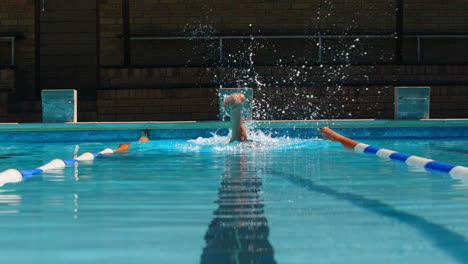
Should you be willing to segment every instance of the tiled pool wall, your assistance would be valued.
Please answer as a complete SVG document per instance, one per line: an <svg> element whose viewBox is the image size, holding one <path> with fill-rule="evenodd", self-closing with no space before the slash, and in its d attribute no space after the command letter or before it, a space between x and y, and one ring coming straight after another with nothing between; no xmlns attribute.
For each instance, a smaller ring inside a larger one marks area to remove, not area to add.
<svg viewBox="0 0 468 264"><path fill-rule="evenodd" d="M226 128L184 128L182 129L96 129L80 130L12 131L0 131L0 142L24 142L29 143L64 142L111 142L134 141L138 140L143 135L147 135L150 140L173 139L195 139L199 137L209 138L215 135L226 136L230 131ZM329 126L335 131L345 136L355 139L434 139L441 138L448 139L452 138L457 139L464 138L468 139L468 126L450 126L428 127L337 127ZM294 138L313 138L320 137L319 128L315 127L288 128L256 128L252 130L259 130L272 137L281 137L286 136Z"/></svg>

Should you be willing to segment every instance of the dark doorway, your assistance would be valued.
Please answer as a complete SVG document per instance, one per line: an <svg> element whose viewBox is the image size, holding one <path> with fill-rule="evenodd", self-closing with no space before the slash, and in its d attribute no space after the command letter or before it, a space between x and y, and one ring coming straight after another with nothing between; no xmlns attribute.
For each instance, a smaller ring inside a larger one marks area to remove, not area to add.
<svg viewBox="0 0 468 264"><path fill-rule="evenodd" d="M40 18L39 77L38 85L39 83L38 92L43 89L76 89L78 92L78 96L95 97L99 82L98 64L97 11L97 5L95 0L41 0L39 5L35 7L39 8Z"/></svg>

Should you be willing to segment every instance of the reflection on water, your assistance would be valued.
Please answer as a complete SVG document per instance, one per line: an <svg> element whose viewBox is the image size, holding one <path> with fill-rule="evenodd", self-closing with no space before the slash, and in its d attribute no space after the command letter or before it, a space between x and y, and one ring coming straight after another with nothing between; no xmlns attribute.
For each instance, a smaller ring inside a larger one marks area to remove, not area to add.
<svg viewBox="0 0 468 264"><path fill-rule="evenodd" d="M0 190L0 214L14 214L19 213L19 210L13 209L10 207L15 206L15 207L21 205L22 197L22 196L14 194L8 194L8 192L14 192L14 190Z"/></svg>
<svg viewBox="0 0 468 264"><path fill-rule="evenodd" d="M223 178L219 190L217 203L220 205L214 213L213 219L205 235L206 244L201 257L201 263L276 263L274 259L274 252L272 246L268 240L269 231L267 219L264 215L264 206L263 202L260 198L261 184L261 179L258 177L254 161L249 163L244 153L226 155Z"/></svg>
<svg viewBox="0 0 468 264"><path fill-rule="evenodd" d="M7 159L16 157L20 156L24 156L26 154L20 153L12 153L8 154L4 154L0 155L0 159Z"/></svg>

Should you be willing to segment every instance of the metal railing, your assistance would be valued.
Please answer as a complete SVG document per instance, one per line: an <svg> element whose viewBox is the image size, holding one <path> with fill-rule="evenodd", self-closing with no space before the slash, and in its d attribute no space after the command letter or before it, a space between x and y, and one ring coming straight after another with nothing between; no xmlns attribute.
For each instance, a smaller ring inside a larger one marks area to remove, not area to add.
<svg viewBox="0 0 468 264"><path fill-rule="evenodd" d="M223 40L248 39L254 40L257 39L318 39L318 63L322 62L323 39L393 39L397 40L397 36L393 34L386 35L286 35L264 36L182 36L178 37L162 36L140 35L130 35L129 40L219 40L219 61L221 65L223 62ZM405 35L402 37L406 39L413 38L417 40L417 64L421 63L421 39L435 39L439 38L444 39L468 39L468 35Z"/></svg>
<svg viewBox="0 0 468 264"><path fill-rule="evenodd" d="M0 42L10 42L11 44L11 56L10 54L11 61L11 65L14 65L15 61L14 55L15 53L15 41L16 37L14 36L2 36L4 37L0 37Z"/></svg>
<svg viewBox="0 0 468 264"><path fill-rule="evenodd" d="M322 63L322 57L323 45L322 40L325 39L397 39L396 35L391 34L389 35L292 35L290 36L286 35L264 36L183 36L179 37L159 36L153 36L147 35L137 36L139 35L129 36L130 40L218 40L219 44L219 61L221 65L223 62L223 40L248 39L254 40L257 39L318 39L318 62ZM405 39L412 38L417 40L417 64L421 63L421 57L422 53L421 48L421 39L468 39L468 35L404 35ZM11 65L15 65L15 42L16 36L0 36L0 42L10 42L11 46Z"/></svg>
<svg viewBox="0 0 468 264"><path fill-rule="evenodd" d="M219 54L220 58L219 61L221 65L223 62L223 40L242 40L269 39L318 39L318 62L321 63L322 61L322 52L323 48L322 39L356 39L360 38L365 39L395 39L395 35L277 35L273 36L198 36L176 37L154 36L130 36L130 40L219 40Z"/></svg>
<svg viewBox="0 0 468 264"><path fill-rule="evenodd" d="M417 60L418 64L421 63L421 39L468 39L468 35L409 35L407 36L403 36L406 38L416 38L417 42Z"/></svg>

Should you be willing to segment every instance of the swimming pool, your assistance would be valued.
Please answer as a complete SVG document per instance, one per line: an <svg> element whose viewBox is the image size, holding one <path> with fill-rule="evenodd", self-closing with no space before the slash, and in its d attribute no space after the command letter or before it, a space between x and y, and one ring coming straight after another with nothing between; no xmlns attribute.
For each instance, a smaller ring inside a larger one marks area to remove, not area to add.
<svg viewBox="0 0 468 264"><path fill-rule="evenodd" d="M93 161L80 162L63 169L47 171L20 183L8 184L0 188L1 263L290 263L466 263L468 259L468 181L453 179L445 174L406 166L402 163L353 152L337 143L314 137L308 139L283 135L271 136L262 132L251 133L250 138L263 142L263 146L225 145L228 137L222 133L196 139L155 139L148 142L133 142L129 151L99 156ZM96 152L108 147L117 148L117 142L67 142L63 143L11 143L0 150L0 171L8 168L31 169L42 165L54 158L69 159L87 151ZM448 139L366 139L365 143L468 167L468 138L459 137Z"/></svg>

